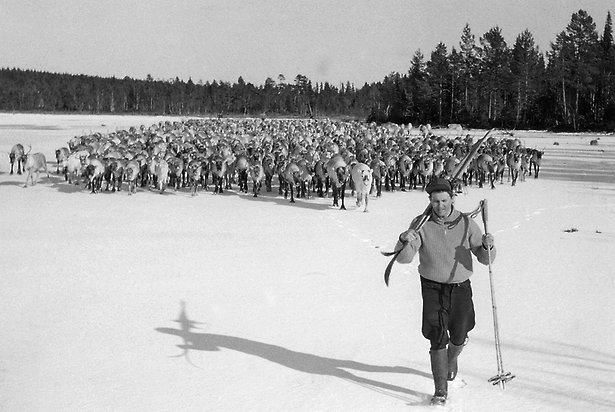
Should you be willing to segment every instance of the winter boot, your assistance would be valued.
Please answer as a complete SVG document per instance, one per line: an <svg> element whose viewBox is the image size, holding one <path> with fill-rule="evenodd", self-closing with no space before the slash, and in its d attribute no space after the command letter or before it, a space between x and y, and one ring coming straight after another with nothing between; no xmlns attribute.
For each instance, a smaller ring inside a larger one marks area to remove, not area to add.
<svg viewBox="0 0 615 412"><path fill-rule="evenodd" d="M465 341L463 345L455 345L449 342L447 354L448 360L448 373L447 377L448 381L453 381L457 375L458 371L458 357L462 350L465 345Z"/></svg>
<svg viewBox="0 0 615 412"><path fill-rule="evenodd" d="M435 391L434 395L431 400L431 405L444 405L446 401L448 393L448 384L447 380L448 368L447 350L445 347L444 349L430 350L431 366L433 378L434 379Z"/></svg>

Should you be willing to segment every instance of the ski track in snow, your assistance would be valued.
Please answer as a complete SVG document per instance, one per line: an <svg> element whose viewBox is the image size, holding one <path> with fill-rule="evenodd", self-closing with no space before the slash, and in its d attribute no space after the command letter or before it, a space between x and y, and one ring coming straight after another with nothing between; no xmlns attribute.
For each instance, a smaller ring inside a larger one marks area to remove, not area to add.
<svg viewBox="0 0 615 412"><path fill-rule="evenodd" d="M585 204L563 205L552 208L548 208L542 207L537 209L530 213L525 214L523 221L518 220L513 223L511 227L499 229L493 232L495 234L519 230L524 224L529 223L533 220L539 217L545 213L551 213L558 210L579 209L588 210L595 209L599 210L608 207L615 207L615 203L607 203L605 204Z"/></svg>

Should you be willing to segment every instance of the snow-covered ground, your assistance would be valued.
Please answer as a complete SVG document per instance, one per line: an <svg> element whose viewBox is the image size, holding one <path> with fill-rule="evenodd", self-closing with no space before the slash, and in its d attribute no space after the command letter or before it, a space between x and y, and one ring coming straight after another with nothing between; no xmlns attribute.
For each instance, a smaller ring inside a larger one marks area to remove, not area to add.
<svg viewBox="0 0 615 412"><path fill-rule="evenodd" d="M56 172L33 187L23 188L24 176L9 175L8 155L0 155L0 224L2 243L0 250L0 328L0 411L389 411L426 410L433 391L427 342L420 333L421 301L416 263L394 266L389 287L382 280L388 260L379 251L393 248L396 237L427 204L427 195L419 191L388 193L370 199L368 214L358 211L349 197L347 212L332 208L330 198L300 199L293 206L274 192L255 198L232 190L219 196L205 191L193 199L187 190L162 194L141 190L131 197L125 192L95 194L68 185ZM601 135L598 147L588 145L595 136L527 133L522 136L527 146L544 147L543 175L512 186L507 182L494 190L471 187L455 204L463 211L473 210L481 199L488 199L490 231L495 235L499 255L493 267L504 367L517 376L503 391L486 380L497 373L488 268L477 264L472 278L478 323L460 359L460 377L467 385L452 385L449 404L440 410L471 411L606 411L615 409L614 301L615 203L615 136ZM163 117L0 114L0 151L7 152L18 141L53 160L55 151L75 135L158 123Z"/></svg>

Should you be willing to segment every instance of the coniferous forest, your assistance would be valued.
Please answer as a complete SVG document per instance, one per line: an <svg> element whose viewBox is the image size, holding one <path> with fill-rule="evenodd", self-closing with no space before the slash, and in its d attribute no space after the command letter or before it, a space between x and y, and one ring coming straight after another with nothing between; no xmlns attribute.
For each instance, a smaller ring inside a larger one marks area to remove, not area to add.
<svg viewBox="0 0 615 412"><path fill-rule="evenodd" d="M600 33L593 19L586 11L580 10L572 15L569 23L550 44L549 50L544 53L536 45L532 33L526 30L517 35L513 45L507 44L499 27L494 27L478 38L467 24L463 29L458 46L449 49L441 42L427 56L419 50L413 53L407 73L392 72L381 81L357 86L348 82L344 84L314 83L304 75L298 74L289 82L282 73L274 79L268 77L261 86L247 83L240 76L234 84L225 81L160 80L148 75L146 79L122 78L54 73L13 68L0 68L0 111L188 115L333 117L384 122L442 125L457 123L473 128L546 129L560 131L615 130L615 49L610 11Z"/></svg>

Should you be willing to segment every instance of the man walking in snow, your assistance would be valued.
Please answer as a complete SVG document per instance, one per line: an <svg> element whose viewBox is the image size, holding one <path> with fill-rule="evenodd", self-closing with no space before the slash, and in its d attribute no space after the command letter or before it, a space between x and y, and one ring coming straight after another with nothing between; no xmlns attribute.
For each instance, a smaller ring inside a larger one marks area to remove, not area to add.
<svg viewBox="0 0 615 412"><path fill-rule="evenodd" d="M454 208L454 193L450 182L443 178L434 178L427 188L432 209L431 216L420 230L409 229L401 233L395 250L403 249L395 259L400 263L410 263L418 251L419 257L419 270L423 302L422 325L423 336L430 341L430 357L435 389L431 402L435 405L445 404L448 394L448 381L454 380L457 374L457 359L468 339L468 333L475 326L475 317L470 280L473 270L473 254L481 264L487 265L495 259L494 237L490 233L483 234L477 223Z"/></svg>

